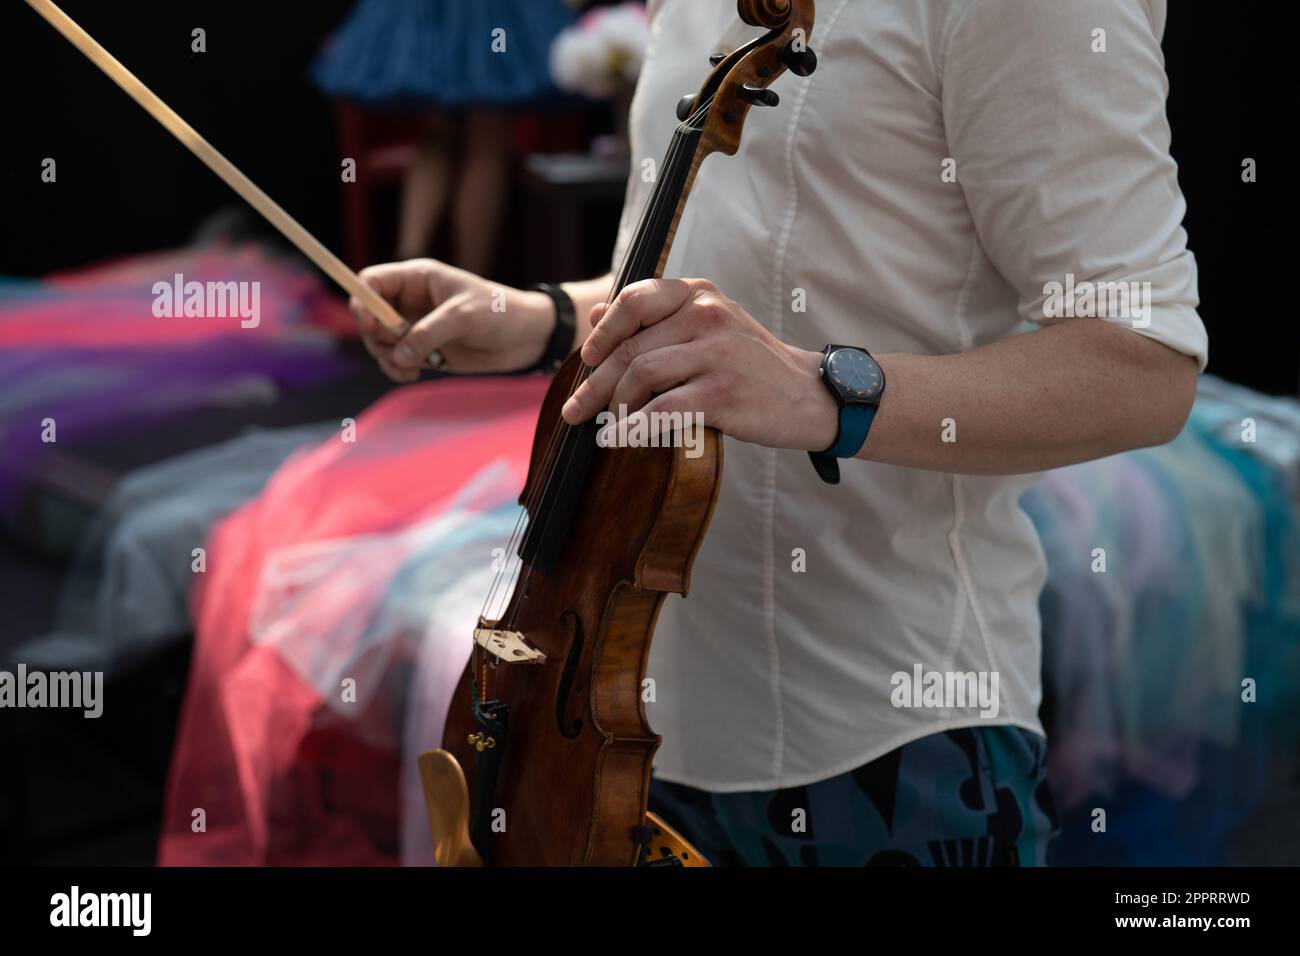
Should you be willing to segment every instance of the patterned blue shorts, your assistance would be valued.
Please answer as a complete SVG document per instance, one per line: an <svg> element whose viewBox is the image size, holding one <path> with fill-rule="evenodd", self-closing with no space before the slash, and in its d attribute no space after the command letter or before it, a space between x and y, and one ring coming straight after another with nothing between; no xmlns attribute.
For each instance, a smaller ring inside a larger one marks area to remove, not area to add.
<svg viewBox="0 0 1300 956"><path fill-rule="evenodd" d="M651 777L650 809L689 840L713 865L830 866L894 865L925 866L1045 865L1048 846L1058 830L1058 819L1045 778L1046 741L1040 736L1012 726L959 729L921 738L856 769L810 785L778 790L715 794Z"/></svg>

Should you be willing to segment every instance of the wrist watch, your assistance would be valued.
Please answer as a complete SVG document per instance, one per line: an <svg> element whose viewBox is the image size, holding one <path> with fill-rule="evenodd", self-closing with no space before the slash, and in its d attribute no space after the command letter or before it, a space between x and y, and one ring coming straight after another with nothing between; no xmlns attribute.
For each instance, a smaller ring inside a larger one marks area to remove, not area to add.
<svg viewBox="0 0 1300 956"><path fill-rule="evenodd" d="M821 381L835 399L839 410L839 425L837 437L830 447L821 452L808 452L812 463L821 479L831 485L839 482L838 458L853 458L861 448L869 432L885 389L885 377L882 368L865 349L840 345L828 345L824 350L820 373Z"/></svg>

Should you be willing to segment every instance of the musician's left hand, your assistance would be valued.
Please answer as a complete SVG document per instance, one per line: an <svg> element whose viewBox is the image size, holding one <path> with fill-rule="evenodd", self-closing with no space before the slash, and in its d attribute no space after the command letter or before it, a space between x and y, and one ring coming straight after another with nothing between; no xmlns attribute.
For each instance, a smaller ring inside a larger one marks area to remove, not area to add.
<svg viewBox="0 0 1300 956"><path fill-rule="evenodd" d="M564 405L563 416L571 425L583 422L606 408L619 419L621 404L627 411L702 413L704 424L739 439L771 447L820 451L832 445L839 425L836 404L818 377L822 354L787 346L705 279L654 279L631 284L610 303L596 306L592 314L594 329L582 348L582 361L596 369Z"/></svg>

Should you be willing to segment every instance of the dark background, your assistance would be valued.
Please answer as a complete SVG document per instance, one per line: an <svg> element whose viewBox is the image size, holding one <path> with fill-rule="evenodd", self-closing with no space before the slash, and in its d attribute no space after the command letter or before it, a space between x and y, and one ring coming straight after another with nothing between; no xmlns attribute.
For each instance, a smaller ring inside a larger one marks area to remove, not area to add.
<svg viewBox="0 0 1300 956"><path fill-rule="evenodd" d="M1172 0L1166 40L1174 153L1189 206L1186 224L1200 268L1201 313L1211 333L1211 372L1266 392L1296 394L1300 386L1300 331L1289 292L1295 266L1283 262L1295 208L1281 151L1282 118L1294 113L1280 73L1292 54L1282 49L1289 35L1275 19L1283 7L1258 3L1227 6ZM13 0L0 6L0 87L6 100L0 202L5 222L0 247L0 275L37 275L110 257L181 245L205 216L233 202L230 190L22 2ZM222 0L64 0L66 11L328 246L339 250L339 160L329 106L310 84L306 69L319 45L348 12L351 0ZM48 155L58 159L59 188L40 188L40 162ZM190 30L200 26L207 30L208 53L190 53ZM1258 160L1260 183L1241 183L1242 158Z"/></svg>
<svg viewBox="0 0 1300 956"><path fill-rule="evenodd" d="M0 73L8 102L6 162L13 164L0 188L7 219L0 273L29 275L88 263L110 256L170 248L186 242L200 219L235 199L230 189L21 0L0 5ZM245 173L333 249L339 248L339 160L330 108L310 84L307 69L321 42L350 10L350 0L312 0L308 2L228 0L62 0L63 9ZM58 188L39 188L40 162L49 155L58 161ZM191 29L206 29L208 53L191 53Z"/></svg>

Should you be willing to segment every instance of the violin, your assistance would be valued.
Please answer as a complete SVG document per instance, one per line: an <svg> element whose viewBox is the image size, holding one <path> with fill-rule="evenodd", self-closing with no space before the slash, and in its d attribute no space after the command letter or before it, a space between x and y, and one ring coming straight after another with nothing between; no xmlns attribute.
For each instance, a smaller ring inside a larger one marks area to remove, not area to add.
<svg viewBox="0 0 1300 956"><path fill-rule="evenodd" d="M559 415L565 400L593 371L574 353L555 375L539 412L519 527L477 624L471 658L449 706L442 749L422 756L421 765L439 864L630 866L656 864L703 865L700 854L646 812L651 765L660 740L647 721L642 695L656 618L668 593L688 593L691 567L720 491L722 437L711 428L689 458L682 447L599 448L595 421L571 427ZM677 104L678 125L659 176L619 270L609 300L633 282L661 276L679 220L702 162L712 153L736 154L751 107L778 105L778 95L768 87L787 70L807 77L817 64L808 44L814 21L814 0L738 0L739 17L767 32L728 54L715 55L703 87Z"/></svg>

